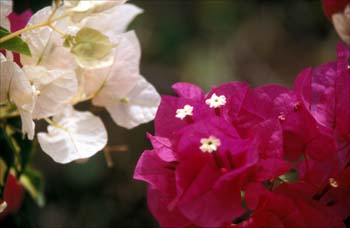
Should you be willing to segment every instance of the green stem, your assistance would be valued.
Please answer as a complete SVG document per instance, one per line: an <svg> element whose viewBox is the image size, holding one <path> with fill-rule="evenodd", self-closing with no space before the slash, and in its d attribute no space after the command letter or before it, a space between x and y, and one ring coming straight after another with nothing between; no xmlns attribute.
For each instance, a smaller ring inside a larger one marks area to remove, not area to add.
<svg viewBox="0 0 350 228"><path fill-rule="evenodd" d="M0 43L6 42L7 41L17 36L18 36L23 33L40 27L47 26L48 24L48 22L45 22L41 23L30 26L27 27L19 30L3 37L1 38L0 39Z"/></svg>
<svg viewBox="0 0 350 228"><path fill-rule="evenodd" d="M49 118L44 118L44 119L48 124L52 126L63 130L67 132L69 132L66 128L57 123Z"/></svg>
<svg viewBox="0 0 350 228"><path fill-rule="evenodd" d="M56 18L47 20L47 21L40 23L29 26L12 33L5 36L1 38L0 39L0 43L6 42L7 41L11 39L20 35L25 32L30 31L37 28L48 26L50 26L52 22L54 22L68 16L67 14L64 14Z"/></svg>
<svg viewBox="0 0 350 228"><path fill-rule="evenodd" d="M7 119L19 116L20 115L18 111L14 111L16 112L12 112L8 114L2 115L1 113L0 115L0 120L5 119Z"/></svg>

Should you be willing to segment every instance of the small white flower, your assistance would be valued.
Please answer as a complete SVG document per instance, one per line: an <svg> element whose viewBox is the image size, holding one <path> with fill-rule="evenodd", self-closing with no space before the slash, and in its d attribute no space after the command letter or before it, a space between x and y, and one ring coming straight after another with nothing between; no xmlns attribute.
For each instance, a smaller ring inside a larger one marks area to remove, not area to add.
<svg viewBox="0 0 350 228"><path fill-rule="evenodd" d="M214 93L213 93L211 97L212 98L210 98L205 101L207 105L209 105L210 108L217 108L226 104L226 97L222 95L218 96Z"/></svg>
<svg viewBox="0 0 350 228"><path fill-rule="evenodd" d="M193 114L193 106L189 105L186 104L182 109L177 109L176 112L176 117L182 120L183 119L187 116L192 116Z"/></svg>
<svg viewBox="0 0 350 228"><path fill-rule="evenodd" d="M206 152L211 153L217 150L221 143L220 139L217 138L213 136L209 136L209 138L203 138L199 141L201 142L200 150L205 153Z"/></svg>

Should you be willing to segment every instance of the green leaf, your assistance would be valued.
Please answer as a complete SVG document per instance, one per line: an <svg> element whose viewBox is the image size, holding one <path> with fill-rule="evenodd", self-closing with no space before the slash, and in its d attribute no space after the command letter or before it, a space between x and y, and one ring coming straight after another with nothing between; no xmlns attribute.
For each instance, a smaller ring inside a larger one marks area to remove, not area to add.
<svg viewBox="0 0 350 228"><path fill-rule="evenodd" d="M14 165L17 172L17 177L19 177L24 171L30 160L33 151L35 151L35 145L36 141L34 140L30 140L23 136L21 119L19 117L17 118L11 118L7 120L7 127L12 129L11 139L15 149L17 150L13 152L16 154L15 161L15 165Z"/></svg>
<svg viewBox="0 0 350 228"><path fill-rule="evenodd" d="M21 39L19 36L15 37L2 43L0 43L0 48L3 48L7 50L12 51L23 54L29 56L31 56L31 53L28 44ZM6 29L0 26L0 38L5 37L5 36L10 34L10 32Z"/></svg>
<svg viewBox="0 0 350 228"><path fill-rule="evenodd" d="M26 168L29 162L33 148L33 142L25 138L22 133L21 128L21 122L19 116L14 118L10 118L5 122L0 122L0 149L1 147L0 156L0 197L3 197L4 189L9 171L12 169L15 171L17 178L19 178Z"/></svg>
<svg viewBox="0 0 350 228"><path fill-rule="evenodd" d="M29 140L23 135L22 130L22 126L21 119L18 117L12 118L7 119L5 127L5 131L6 141L9 147L10 151L13 156L13 162L12 167L15 169L17 178L23 173L30 160L32 152L34 151L34 144L36 141Z"/></svg>
<svg viewBox="0 0 350 228"><path fill-rule="evenodd" d="M293 183L297 181L298 181L299 175L298 171L293 169L291 169L291 170L283 175L279 176L280 179L284 181L284 182Z"/></svg>
<svg viewBox="0 0 350 228"><path fill-rule="evenodd" d="M90 28L84 27L75 36L74 43L71 37L68 38L71 40L65 39L66 46L72 45L71 51L76 57L79 64L83 67L91 67L91 65L100 65L107 61L110 64L112 64L111 58L107 60L106 58L112 53L112 49L115 45L110 41L108 37L97 30Z"/></svg>
<svg viewBox="0 0 350 228"><path fill-rule="evenodd" d="M45 205L44 188L44 183L42 175L39 172L28 167L25 171L21 176L20 178L20 182L29 193L34 200L38 205L38 206L42 207Z"/></svg>

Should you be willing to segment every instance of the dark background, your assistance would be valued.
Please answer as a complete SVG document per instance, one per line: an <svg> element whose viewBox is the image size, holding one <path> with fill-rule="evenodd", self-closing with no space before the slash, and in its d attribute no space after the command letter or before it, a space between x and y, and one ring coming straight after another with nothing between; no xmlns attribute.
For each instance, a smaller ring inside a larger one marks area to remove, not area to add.
<svg viewBox="0 0 350 228"><path fill-rule="evenodd" d="M130 25L130 29L135 29L139 37L143 49L141 71L148 80L153 83L161 94L171 94L171 85L178 81L188 81L199 85L207 90L213 85L234 80L248 81L252 86L274 83L291 86L298 72L308 66L315 66L335 58L335 49L338 39L330 23L323 14L320 1L284 0L267 1L247 0L138 0L128 2L138 5L146 11ZM126 152L112 152L114 167L108 169L103 152L99 153L84 164L73 163L66 165L57 164L38 149L33 161L34 167L41 171L45 178L46 206L39 209L28 195L18 215L9 217L5 221L6 226L29 227L159 227L148 211L145 196L146 185L133 180L132 176L136 162L142 151L150 146L145 136L146 131L153 132L152 122L128 131L116 126L104 110L92 107L92 111L103 117L109 134L109 145L127 145L130 149ZM20 12L29 7L35 11L52 2L48 0L15 0L15 11ZM88 103L79 107L86 110Z"/></svg>

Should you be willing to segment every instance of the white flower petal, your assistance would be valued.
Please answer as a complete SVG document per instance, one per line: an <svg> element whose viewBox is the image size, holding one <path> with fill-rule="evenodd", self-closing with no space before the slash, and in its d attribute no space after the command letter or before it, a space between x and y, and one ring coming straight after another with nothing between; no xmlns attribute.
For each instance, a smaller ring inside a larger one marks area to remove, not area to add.
<svg viewBox="0 0 350 228"><path fill-rule="evenodd" d="M30 83L24 72L22 70L17 64L11 61L7 61L2 55L0 66L0 103L6 103L9 101L13 102L16 106L21 116L22 122L22 131L27 134L29 139L33 139L34 133L34 123L32 120L32 113L35 103L35 94L34 94Z"/></svg>
<svg viewBox="0 0 350 228"><path fill-rule="evenodd" d="M0 62L2 62L7 61L5 56L0 52Z"/></svg>
<svg viewBox="0 0 350 228"><path fill-rule="evenodd" d="M114 36L118 34L123 33L132 20L138 15L144 11L142 9L132 4L122 4L124 5L117 6L105 11L95 15L86 18L81 21L81 26L85 26L88 27L93 28L102 32L109 36ZM114 23L105 23L108 22L113 22Z"/></svg>
<svg viewBox="0 0 350 228"><path fill-rule="evenodd" d="M11 77L10 70L10 65L7 63L5 64L7 61L6 57L1 53L0 54L0 68L0 104L8 103L10 82L12 75Z"/></svg>
<svg viewBox="0 0 350 228"><path fill-rule="evenodd" d="M74 71L70 70L63 70L59 69L53 70L47 70L46 68L38 66L24 66L23 69L28 77L32 82L37 94L37 99L33 113L33 119L39 119L51 116L61 111L61 108L68 104L75 95L77 91L78 83Z"/></svg>
<svg viewBox="0 0 350 228"><path fill-rule="evenodd" d="M124 97L120 97L120 99L110 103L106 104L106 108L111 115L113 119L117 124L121 126L129 129L138 126L139 124L148 122L154 119L158 106L160 102L160 97L156 89L141 76L133 89Z"/></svg>
<svg viewBox="0 0 350 228"><path fill-rule="evenodd" d="M35 124L32 117L32 113L26 110L22 109L18 109L18 112L19 110L22 126L22 131L27 134L28 139L33 140L35 132Z"/></svg>
<svg viewBox="0 0 350 228"><path fill-rule="evenodd" d="M20 67L14 62L5 60L1 62L0 69L0 79L1 83L0 84L1 88L0 99L0 103L6 103L8 98L16 104L17 108L26 110L31 112L34 107L34 94L32 88L28 79Z"/></svg>
<svg viewBox="0 0 350 228"><path fill-rule="evenodd" d="M70 12L71 19L75 22L77 22L86 17L92 14L99 13L126 2L126 0L100 0L96 1L90 0L89 1L83 0L78 1L76 0L65 0L64 3L65 9L69 14Z"/></svg>
<svg viewBox="0 0 350 228"><path fill-rule="evenodd" d="M7 17L12 11L12 1L10 0L1 0L0 3L0 26L8 30L10 30L10 23Z"/></svg>
<svg viewBox="0 0 350 228"><path fill-rule="evenodd" d="M138 79L139 71L139 65L141 52L138 40L134 32L130 32L120 35L118 45L114 51L114 61L112 66L100 69L84 71L82 75L84 78L84 86L86 94L92 94L99 90L98 95L93 100L94 105L104 106L109 100L113 100L126 94L134 87Z"/></svg>
<svg viewBox="0 0 350 228"><path fill-rule="evenodd" d="M75 160L87 158L92 156L104 148L107 142L107 132L100 118L89 112L85 112L75 111L72 107L68 107L61 114L54 117L53 119L57 126L48 125L48 133L38 133L38 139L42 149L47 154L56 162L65 164Z"/></svg>
<svg viewBox="0 0 350 228"><path fill-rule="evenodd" d="M70 52L68 48L63 47L64 38L58 33L47 26L34 29L29 31L22 34L22 39L27 42L31 51L32 56L21 55L21 60L24 65L39 65L44 66L49 69L62 68L67 69L71 69L75 68L76 64L74 57ZM34 14L28 22L27 27L36 24L46 21L52 11L51 7L45 7ZM75 28L70 26L65 18L53 23L54 26L67 33L68 33Z"/></svg>

